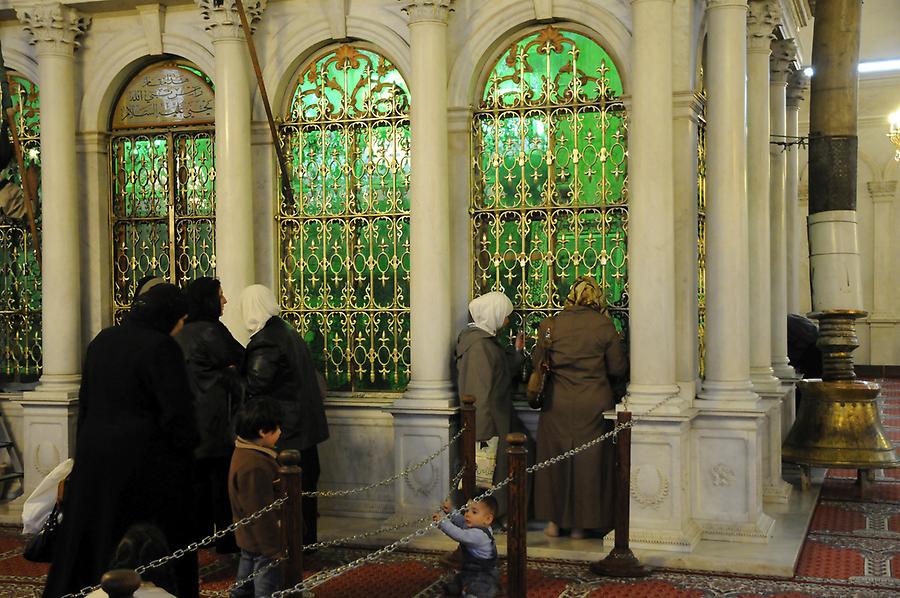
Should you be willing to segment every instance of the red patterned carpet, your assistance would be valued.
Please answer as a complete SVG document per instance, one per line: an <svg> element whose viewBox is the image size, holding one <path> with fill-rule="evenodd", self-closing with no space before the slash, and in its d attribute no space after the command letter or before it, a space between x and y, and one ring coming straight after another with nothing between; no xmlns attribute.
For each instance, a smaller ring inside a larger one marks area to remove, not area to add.
<svg viewBox="0 0 900 598"><path fill-rule="evenodd" d="M870 499L862 501L854 484L855 471L829 470L793 579L749 577L661 569L645 580L611 580L590 574L585 563L537 559L529 561L528 596L536 598L620 598L696 598L717 597L740 598L897 598L900 594L900 468L879 473ZM332 580L315 589L314 595L323 598L363 597L368 598L440 598L440 582L444 573L436 553L399 551ZM39 597L47 566L30 563L21 558L22 540L13 529L0 530L0 598ZM233 582L236 560L203 551L201 558L202 595L215 597ZM889 436L900 446L900 380L881 380L884 421ZM309 571L329 569L365 555L368 551L362 548L325 549L307 560Z"/></svg>

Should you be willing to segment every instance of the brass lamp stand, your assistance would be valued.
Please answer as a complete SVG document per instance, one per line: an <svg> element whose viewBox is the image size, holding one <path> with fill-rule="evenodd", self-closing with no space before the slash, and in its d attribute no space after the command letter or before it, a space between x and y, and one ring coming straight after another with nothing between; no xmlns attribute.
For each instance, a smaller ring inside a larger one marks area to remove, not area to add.
<svg viewBox="0 0 900 598"><path fill-rule="evenodd" d="M783 445L782 460L807 466L853 468L858 470L858 483L864 496L868 491L870 479L867 470L900 466L896 451L883 429L877 402L880 387L875 383L857 380L854 372L851 354L859 345L854 321L867 315L864 310L829 310L809 314L820 322L820 331L817 346L823 353L823 379L802 380L798 383L802 391L803 400L799 406L796 419ZM802 470L804 487L808 485L808 470Z"/></svg>

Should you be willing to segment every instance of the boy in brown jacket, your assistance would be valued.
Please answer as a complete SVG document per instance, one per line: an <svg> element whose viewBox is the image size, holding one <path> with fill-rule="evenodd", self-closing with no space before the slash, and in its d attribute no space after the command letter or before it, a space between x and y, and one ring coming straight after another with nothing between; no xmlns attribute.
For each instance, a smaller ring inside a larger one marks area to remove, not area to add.
<svg viewBox="0 0 900 598"><path fill-rule="evenodd" d="M237 521L269 505L276 500L273 484L278 475L275 446L281 434L281 413L277 403L268 399L258 399L249 401L243 405L236 416L235 431L237 435L228 478L228 488L233 517ZM279 555L281 548L280 521L277 510L266 513L256 520L235 530L235 540L242 551L237 574L237 583L264 568L269 568L250 582L231 589L230 598L264 598L281 589L282 584L280 567L272 565Z"/></svg>

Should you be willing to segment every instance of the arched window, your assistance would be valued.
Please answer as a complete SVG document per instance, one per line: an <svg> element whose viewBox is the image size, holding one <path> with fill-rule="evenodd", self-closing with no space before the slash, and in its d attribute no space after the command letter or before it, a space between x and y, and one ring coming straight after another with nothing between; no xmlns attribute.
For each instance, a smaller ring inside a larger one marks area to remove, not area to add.
<svg viewBox="0 0 900 598"><path fill-rule="evenodd" d="M410 363L409 346L409 91L397 68L382 55L356 45L345 45L317 56L299 75L281 133L292 172L293 202L281 198L277 211L279 283L283 316L299 329L307 340L330 389L348 391L399 391L408 384Z"/></svg>
<svg viewBox="0 0 900 598"><path fill-rule="evenodd" d="M14 217L0 210L0 381L32 381L40 377L42 356L41 345L41 273L34 253L30 227L26 217ZM16 127L26 165L40 164L39 87L18 72L7 72L15 118ZM0 175L4 185L22 186L15 157ZM38 201L35 207L36 228L40 235L41 212Z"/></svg>
<svg viewBox="0 0 900 598"><path fill-rule="evenodd" d="M517 40L501 56L490 73L472 124L474 171L470 205L473 249L473 296L494 290L508 294L516 309L512 318L512 331L525 329L530 336L540 319L562 308L571 283L580 275L594 275L605 292L610 314L620 331L627 327L628 307L627 264L627 168L626 129L621 80L610 56L594 41L584 35L550 26Z"/></svg>
<svg viewBox="0 0 900 598"><path fill-rule="evenodd" d="M147 275L156 275L180 285L198 276L215 275L214 90L208 77L191 64L181 60L168 60L143 69L124 88L112 115L110 146L112 287L114 318L118 322L130 306L137 281Z"/></svg>

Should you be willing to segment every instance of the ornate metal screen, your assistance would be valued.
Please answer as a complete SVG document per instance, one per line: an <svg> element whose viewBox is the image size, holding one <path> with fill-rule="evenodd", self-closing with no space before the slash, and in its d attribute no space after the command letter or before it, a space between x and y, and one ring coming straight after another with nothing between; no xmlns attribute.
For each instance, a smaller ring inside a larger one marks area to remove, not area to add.
<svg viewBox="0 0 900 598"><path fill-rule="evenodd" d="M409 340L409 92L397 69L383 56L360 47L344 45L317 58L300 73L290 108L280 132L292 171L293 203L281 198L277 211L280 297L284 316L304 334L331 390L404 390L410 369Z"/></svg>
<svg viewBox="0 0 900 598"><path fill-rule="evenodd" d="M31 381L39 377L41 370L41 274L35 257L28 223L23 220L12 220L0 214L0 380ZM38 162L40 146L39 113L39 87L20 74L10 72L8 75L17 131L22 144L26 163ZM7 184L21 185L18 170L14 169L14 175ZM35 214L37 228L40 232L40 209Z"/></svg>
<svg viewBox="0 0 900 598"><path fill-rule="evenodd" d="M215 189L214 134L212 125L212 88L209 80L192 66L179 62L167 62L149 67L136 76L122 94L113 117L113 132L110 141L111 203L111 237L114 318L118 322L131 304L136 284L144 275L156 275L180 285L198 276L215 276Z"/></svg>
<svg viewBox="0 0 900 598"><path fill-rule="evenodd" d="M493 290L505 292L513 301L512 334L524 327L529 337L540 320L562 307L571 284L578 275L593 275L606 293L610 314L619 329L627 330L628 306L627 265L627 155L625 114L621 81L611 58L596 42L580 34L550 27L516 41L501 57L490 74L473 121L473 181L470 206L473 246L473 296Z"/></svg>
<svg viewBox="0 0 900 598"><path fill-rule="evenodd" d="M705 326L706 306L705 302L706 288L706 151L706 90L701 88L699 95L702 108L698 121L698 175L697 179L698 191L698 236L697 240L698 250L698 351L699 376L703 378L705 374Z"/></svg>

